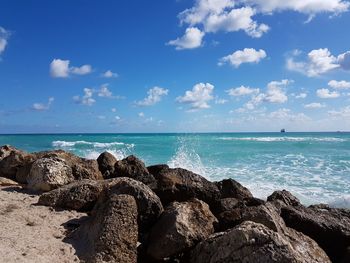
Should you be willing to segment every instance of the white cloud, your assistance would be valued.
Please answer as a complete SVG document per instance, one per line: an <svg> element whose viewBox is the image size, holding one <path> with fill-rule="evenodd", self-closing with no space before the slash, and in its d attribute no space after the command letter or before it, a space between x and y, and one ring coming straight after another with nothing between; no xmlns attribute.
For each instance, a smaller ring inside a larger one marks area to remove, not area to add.
<svg viewBox="0 0 350 263"><path fill-rule="evenodd" d="M57 78L66 78L70 76L70 74L83 75L84 75L88 74L92 72L92 67L89 65L84 65L80 67L71 67L69 66L70 62L69 60L53 59L53 60L50 65L50 73L52 77Z"/></svg>
<svg viewBox="0 0 350 263"><path fill-rule="evenodd" d="M264 100L271 103L284 103L288 101L288 96L287 98L286 92L284 88L288 85L293 82L293 81L286 79L285 79L281 81L273 81L269 83L267 88L267 92L265 96Z"/></svg>
<svg viewBox="0 0 350 263"><path fill-rule="evenodd" d="M242 64L245 63L258 63L267 56L265 51L261 49L260 50L256 50L252 48L245 48L244 50L240 50L236 51L231 54L220 59L218 65L223 65L227 63L228 63L237 68Z"/></svg>
<svg viewBox="0 0 350 263"><path fill-rule="evenodd" d="M111 110L112 112L116 112L118 110L116 108L112 108Z"/></svg>
<svg viewBox="0 0 350 263"><path fill-rule="evenodd" d="M328 82L328 84L331 88L338 89L349 89L350 87L350 82L342 80L343 81L340 81L332 80Z"/></svg>
<svg viewBox="0 0 350 263"><path fill-rule="evenodd" d="M167 95L169 91L168 89L165 89L157 86L152 88L147 92L148 96L147 97L140 101L136 102L136 105L141 106L151 106L161 101L162 97Z"/></svg>
<svg viewBox="0 0 350 263"><path fill-rule="evenodd" d="M348 106L346 107L341 109L337 111L336 110L328 111L328 113L330 116L343 119L344 118L350 118L350 106Z"/></svg>
<svg viewBox="0 0 350 263"><path fill-rule="evenodd" d="M10 33L2 27L0 25L0 56L3 53L6 48L7 44L8 44L8 40Z"/></svg>
<svg viewBox="0 0 350 263"><path fill-rule="evenodd" d="M105 97L110 98L114 95L112 93L108 88L109 84L103 84L102 86L101 84L100 90L98 92L98 96L101 97Z"/></svg>
<svg viewBox="0 0 350 263"><path fill-rule="evenodd" d="M314 14L329 12L327 13L337 14L348 11L350 4L349 2L341 0L285 0L281 1L271 0L243 0L243 2L250 4L257 8L260 11L264 13L271 13L277 11L281 11L290 10L310 15L316 15Z"/></svg>
<svg viewBox="0 0 350 263"><path fill-rule="evenodd" d="M318 89L316 92L317 96L323 99L330 99L337 98L341 95L336 91L332 92L328 89Z"/></svg>
<svg viewBox="0 0 350 263"><path fill-rule="evenodd" d="M299 93L301 94L296 94L295 97L297 99L303 99L307 97L307 93Z"/></svg>
<svg viewBox="0 0 350 263"><path fill-rule="evenodd" d="M32 107L33 110L40 111L44 111L49 110L52 103L53 103L54 99L55 98L51 97L47 100L49 101L45 104L43 103L34 103Z"/></svg>
<svg viewBox="0 0 350 263"><path fill-rule="evenodd" d="M304 108L309 109L317 109L327 107L323 104L314 102L315 103L306 104L305 103Z"/></svg>
<svg viewBox="0 0 350 263"><path fill-rule="evenodd" d="M121 118L120 116L115 116L114 119L118 121L122 119Z"/></svg>
<svg viewBox="0 0 350 263"><path fill-rule="evenodd" d="M254 89L249 87L241 86L240 87L234 88L232 88L226 91L230 96L236 97L249 95L257 93L259 93L259 89Z"/></svg>
<svg viewBox="0 0 350 263"><path fill-rule="evenodd" d="M303 122L310 121L311 119L303 113L294 113L289 109L283 108L276 111L269 113L266 117L270 119L272 120L270 121L281 120L291 122Z"/></svg>
<svg viewBox="0 0 350 263"><path fill-rule="evenodd" d="M217 97L215 100L215 104L222 105L227 103L229 101L225 99L221 99Z"/></svg>
<svg viewBox="0 0 350 263"><path fill-rule="evenodd" d="M306 75L310 77L315 77L336 69L350 70L350 50L344 53L337 56L332 55L328 48L322 48L320 49L309 51L307 60L303 61L296 61L295 58L297 54L295 54L287 59L286 65L289 70L298 72Z"/></svg>
<svg viewBox="0 0 350 263"><path fill-rule="evenodd" d="M112 70L108 70L102 74L103 77L108 78L117 78L119 75L118 74L111 71Z"/></svg>
<svg viewBox="0 0 350 263"><path fill-rule="evenodd" d="M140 112L139 111L138 116L142 118L146 116L145 115L143 112Z"/></svg>
<svg viewBox="0 0 350 263"><path fill-rule="evenodd" d="M88 106L92 106L96 101L93 97L94 90L89 88L84 88L84 95L82 97L78 96L74 96L73 99L77 104L87 105Z"/></svg>
<svg viewBox="0 0 350 263"><path fill-rule="evenodd" d="M102 115L100 115L96 117L100 120L105 120L106 118L106 116Z"/></svg>
<svg viewBox="0 0 350 263"><path fill-rule="evenodd" d="M213 94L214 86L209 83L199 83L195 85L194 85L192 89L193 90L188 90L186 91L184 96L180 96L176 98L176 101L181 103L190 104L191 108L190 110L192 111L200 109L205 109L210 108L209 102L214 99Z"/></svg>
<svg viewBox="0 0 350 263"><path fill-rule="evenodd" d="M189 27L191 28L187 28L185 34L180 38L173 40L170 41L166 44L175 46L177 50L190 49L199 48L202 44L202 40L205 34L206 33L200 32L202 31L195 27Z"/></svg>

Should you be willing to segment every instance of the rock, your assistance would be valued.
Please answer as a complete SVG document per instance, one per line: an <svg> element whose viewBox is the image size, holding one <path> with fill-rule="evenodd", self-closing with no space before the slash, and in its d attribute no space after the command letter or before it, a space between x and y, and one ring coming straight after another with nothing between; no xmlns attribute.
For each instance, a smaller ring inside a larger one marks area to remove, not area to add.
<svg viewBox="0 0 350 263"><path fill-rule="evenodd" d="M175 255L190 248L198 242L205 239L214 232L213 224L216 220L216 219L209 209L209 206L204 202L197 199L193 199L185 203L174 202L168 206L158 221L151 230L149 240L149 245L147 251L152 258L159 260Z"/></svg>
<svg viewBox="0 0 350 263"><path fill-rule="evenodd" d="M8 179L16 180L16 175L18 170L22 168L32 164L35 159L35 157L31 154L21 151L13 147L7 145L0 147L0 176L3 177L10 178Z"/></svg>
<svg viewBox="0 0 350 263"><path fill-rule="evenodd" d="M30 173L27 178L28 186L30 189L38 191L49 191L72 182L75 180L72 174L72 169L66 163L63 159L57 158L42 158L34 162L31 168Z"/></svg>
<svg viewBox="0 0 350 263"><path fill-rule="evenodd" d="M153 175L155 175L159 174L161 170L165 169L169 169L169 166L165 164L160 164L156 165L148 166L147 169L149 172L150 173Z"/></svg>
<svg viewBox="0 0 350 263"><path fill-rule="evenodd" d="M4 177L0 177L0 186L14 186L18 185L18 183L10 179Z"/></svg>
<svg viewBox="0 0 350 263"><path fill-rule="evenodd" d="M83 212L87 212L91 211L94 206L99 198L100 194L104 188L104 184L100 181L88 180L84 180L76 181L72 183L46 193L43 193L40 197L38 203L40 205L51 206L51 207L75 210Z"/></svg>
<svg viewBox="0 0 350 263"><path fill-rule="evenodd" d="M285 190L281 190L283 191L274 191L272 195L268 196L267 201L273 202L275 201L279 201L283 203L284 205L289 206L300 206L301 204L299 200L299 199L294 196L289 192Z"/></svg>
<svg viewBox="0 0 350 263"><path fill-rule="evenodd" d="M203 177L194 173L181 168L169 169L171 168L160 169L159 173L155 173L154 175L157 181L157 188L154 190L161 200L164 206L174 201L186 201L192 198L196 198L202 200L207 203L211 206L212 205L219 200L220 192L215 184L207 180Z"/></svg>
<svg viewBox="0 0 350 263"><path fill-rule="evenodd" d="M312 206L308 208L301 206L282 206L281 211L281 216L284 220L287 226L305 234L315 240L326 252L332 261L333 262L342 262L344 257L348 256L348 250L350 246L350 210L344 209L337 209L322 205L320 206Z"/></svg>
<svg viewBox="0 0 350 263"><path fill-rule="evenodd" d="M246 198L252 198L253 196L249 190L236 181L232 179L226 179L215 183L217 186L220 192L221 196L221 198L235 198L239 200L242 200Z"/></svg>
<svg viewBox="0 0 350 263"><path fill-rule="evenodd" d="M108 183L109 195L118 194L127 194L133 196L135 199L137 204L139 217L138 218L138 223L140 231L144 232L152 227L159 217L163 211L163 207L161 202L158 196L146 185L141 182L135 180L130 178L124 177L107 180Z"/></svg>
<svg viewBox="0 0 350 263"><path fill-rule="evenodd" d="M227 262L238 263L242 262L267 263L272 262L285 263L296 262L294 263L330 262L327 256L321 248L311 239L299 233L293 232L286 236L272 230L261 224L247 221L228 231L215 234L208 239L198 244L191 253L189 263L220 263Z"/></svg>
<svg viewBox="0 0 350 263"><path fill-rule="evenodd" d="M153 189L155 187L156 183L155 179L154 179L153 175L150 174L142 161L136 157L132 155L124 159L116 162L114 168L114 173L113 177L128 177L134 179L143 183L147 185Z"/></svg>
<svg viewBox="0 0 350 263"><path fill-rule="evenodd" d="M73 235L77 242L81 246L79 250L81 254L80 257L87 262L112 262L137 263L137 240L138 236L137 217L137 206L134 198L129 195L120 195L114 194L112 195L101 195L93 211L91 218L77 229Z"/></svg>
<svg viewBox="0 0 350 263"><path fill-rule="evenodd" d="M101 172L104 178L109 178L113 175L114 171L114 167L117 160L111 153L107 152L103 152L97 159L98 165Z"/></svg>
<svg viewBox="0 0 350 263"><path fill-rule="evenodd" d="M99 170L98 164L96 160L90 160L83 158L81 158L71 153L60 150L56 150L54 151L47 151L35 153L36 159L45 158L53 158L55 157L63 159L67 165L71 167L73 175L76 180L88 179L97 180L102 180L103 178L101 173Z"/></svg>

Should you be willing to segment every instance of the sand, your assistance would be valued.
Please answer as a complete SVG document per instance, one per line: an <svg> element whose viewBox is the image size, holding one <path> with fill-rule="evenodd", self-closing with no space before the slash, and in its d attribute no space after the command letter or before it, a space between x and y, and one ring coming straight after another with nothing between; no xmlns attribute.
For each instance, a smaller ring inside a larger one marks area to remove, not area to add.
<svg viewBox="0 0 350 263"><path fill-rule="evenodd" d="M27 193L19 187L0 187L0 261L9 263L14 262L24 262L28 263L33 262L48 262L52 263L59 262L79 262L78 258L75 254L75 250L72 245L64 242L63 239L67 231L63 224L73 219L77 219L87 215L82 213L78 213L74 211L56 211L49 207L34 205L37 203L39 196Z"/></svg>

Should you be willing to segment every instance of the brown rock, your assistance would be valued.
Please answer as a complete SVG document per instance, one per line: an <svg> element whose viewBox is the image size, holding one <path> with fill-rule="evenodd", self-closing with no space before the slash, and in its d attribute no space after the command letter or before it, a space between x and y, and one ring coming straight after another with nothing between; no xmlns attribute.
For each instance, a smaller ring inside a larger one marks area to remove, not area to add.
<svg viewBox="0 0 350 263"><path fill-rule="evenodd" d="M209 206L204 202L197 199L193 199L190 201L182 203L176 202L171 203L166 209L158 221L151 230L149 240L148 253L153 259L160 260L175 255L188 249L200 241L205 239L214 232L213 224L216 220L216 219L209 209Z"/></svg>
<svg viewBox="0 0 350 263"><path fill-rule="evenodd" d="M14 186L18 185L18 183L10 179L4 177L0 177L0 186Z"/></svg>
<svg viewBox="0 0 350 263"><path fill-rule="evenodd" d="M97 159L98 165L101 172L104 178L109 178L113 175L114 171L114 167L117 160L111 153L107 152L103 152Z"/></svg>
<svg viewBox="0 0 350 263"><path fill-rule="evenodd" d="M284 205L289 206L300 206L301 204L299 200L299 199L292 195L289 191L283 190L281 191L276 191L271 195L267 198L267 201L273 202L274 201L278 201L283 203Z"/></svg>
<svg viewBox="0 0 350 263"><path fill-rule="evenodd" d="M249 190L236 181L232 179L226 179L216 183L221 195L221 198L235 198L239 200L242 200L246 198L252 198L253 196Z"/></svg>

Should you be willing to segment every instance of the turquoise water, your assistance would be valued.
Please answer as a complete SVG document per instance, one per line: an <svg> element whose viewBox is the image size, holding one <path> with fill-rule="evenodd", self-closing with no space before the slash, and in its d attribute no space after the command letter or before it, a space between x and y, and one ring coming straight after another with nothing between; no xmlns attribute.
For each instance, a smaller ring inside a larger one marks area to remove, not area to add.
<svg viewBox="0 0 350 263"><path fill-rule="evenodd" d="M328 203L334 206L350 207L350 133L220 133L216 134L77 134L33 135L0 135L0 145L10 144L30 152L53 149L63 149L87 158L97 158L100 153L107 150L113 154L119 159L134 153L148 165L162 163L166 163L172 167L182 167L200 174L213 181L225 178L234 178L250 189L256 197L265 198L277 189L287 189L301 199L304 204L321 203Z"/></svg>

